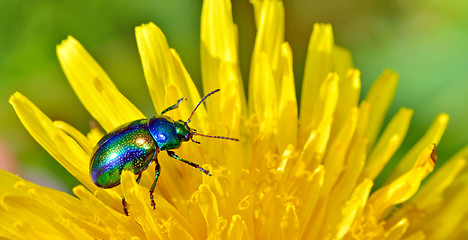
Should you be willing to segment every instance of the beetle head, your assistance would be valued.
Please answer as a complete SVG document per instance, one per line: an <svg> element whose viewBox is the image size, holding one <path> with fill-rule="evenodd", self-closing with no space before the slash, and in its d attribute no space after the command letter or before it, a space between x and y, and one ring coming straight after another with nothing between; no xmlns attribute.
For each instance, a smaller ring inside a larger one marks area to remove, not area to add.
<svg viewBox="0 0 468 240"><path fill-rule="evenodd" d="M175 122L175 127L177 135L177 136L181 142L189 141L191 139L192 133L192 128L191 130L187 123L181 120L179 120Z"/></svg>

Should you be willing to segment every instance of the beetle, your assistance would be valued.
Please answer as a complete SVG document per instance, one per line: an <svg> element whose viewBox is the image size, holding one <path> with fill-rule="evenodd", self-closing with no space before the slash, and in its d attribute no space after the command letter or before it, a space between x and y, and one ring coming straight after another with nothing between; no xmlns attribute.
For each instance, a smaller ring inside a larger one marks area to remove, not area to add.
<svg viewBox="0 0 468 240"><path fill-rule="evenodd" d="M176 121L169 117L164 115L169 111L176 109L185 98L178 99L177 103L167 108L158 115L153 116L148 119L140 119L122 125L105 135L97 144L93 151L90 163L90 175L94 184L101 188L112 188L120 184L121 175L123 170L128 170L137 175L136 182L139 183L143 172L153 162L155 162L155 178L149 192L151 201L151 205L155 210L155 205L153 193L160 174L160 165L157 158L158 154L162 151L166 151L169 156L200 170L207 175L211 176L208 170L203 168L197 164L179 157L172 150L179 148L183 142L191 141L199 144L201 143L193 139L193 135L230 140L239 141L239 139L220 136L213 136L197 133L196 129L190 128L189 124L194 113L202 102L211 95L221 90L217 88L202 98L193 110L187 121L180 120ZM122 202L125 214L128 215L128 211L126 206L125 197L123 197Z"/></svg>

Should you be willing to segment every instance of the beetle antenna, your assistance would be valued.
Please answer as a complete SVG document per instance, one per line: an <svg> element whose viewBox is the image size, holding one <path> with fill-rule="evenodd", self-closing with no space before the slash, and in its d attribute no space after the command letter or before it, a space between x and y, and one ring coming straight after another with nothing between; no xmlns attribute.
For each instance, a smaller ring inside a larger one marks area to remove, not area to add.
<svg viewBox="0 0 468 240"><path fill-rule="evenodd" d="M239 139L227 137L221 136L215 136L200 134L196 132L193 132L190 134L195 135L206 137L213 138L223 139L235 141L240 141Z"/></svg>
<svg viewBox="0 0 468 240"><path fill-rule="evenodd" d="M190 123L192 117L194 113L202 102L208 97L217 92L221 90L219 89L217 89L209 93L201 99L192 112L190 116L186 122L186 123Z"/></svg>

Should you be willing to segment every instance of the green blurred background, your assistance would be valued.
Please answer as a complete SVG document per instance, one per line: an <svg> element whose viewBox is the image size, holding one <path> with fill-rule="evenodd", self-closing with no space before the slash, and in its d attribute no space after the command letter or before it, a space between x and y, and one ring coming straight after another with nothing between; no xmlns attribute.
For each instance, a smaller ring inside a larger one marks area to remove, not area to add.
<svg viewBox="0 0 468 240"><path fill-rule="evenodd" d="M2 120L0 127L0 141L11 155L22 163L13 172L31 181L68 191L78 183L37 144L20 123L8 101L12 92L19 91L30 99L52 119L66 121L84 132L88 131L91 117L82 106L68 84L56 58L55 46L69 34L79 40L107 72L121 91L127 97L148 116L154 114L146 86L134 36L134 27L150 21L154 22L163 30L171 47L176 49L200 90L199 32L202 1L126 1L118 0L110 1L88 0L74 1L42 0L18 1L0 0L0 113ZM295 78L299 83L302 79L306 50L313 24L317 22L328 22L333 24L336 43L349 49L352 53L355 66L362 71L363 97L372 83L386 67L400 73L399 87L386 121L402 106L413 108L415 112L408 135L393 162L419 139L439 112L448 112L451 117L450 124L438 148L440 163L468 143L468 110L468 2L463 0L435 1L372 1L368 0L352 1L308 1L290 0L285 2L286 20L286 40L291 44L294 55ZM233 2L234 21L238 24L241 67L244 81L247 79L251 53L255 36L253 9L247 0Z"/></svg>

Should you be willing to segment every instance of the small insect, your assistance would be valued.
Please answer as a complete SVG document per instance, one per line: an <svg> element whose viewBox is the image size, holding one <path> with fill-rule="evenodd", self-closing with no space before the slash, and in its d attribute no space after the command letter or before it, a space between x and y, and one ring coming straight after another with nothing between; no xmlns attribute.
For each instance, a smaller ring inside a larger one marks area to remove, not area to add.
<svg viewBox="0 0 468 240"><path fill-rule="evenodd" d="M155 179L149 191L151 201L151 205L155 210L155 205L153 193L160 174L160 165L157 158L159 151L166 151L169 156L173 158L181 161L197 169L210 176L209 171L190 161L181 158L175 154L172 150L180 147L183 142L191 141L199 144L201 143L193 139L195 135L207 137L238 141L238 139L220 136L211 136L197 133L196 129L191 128L188 126L194 113L202 102L211 95L221 90L217 89L203 97L194 109L186 122L180 120L176 121L169 117L163 115L168 111L176 109L185 98L179 99L176 104L169 107L157 115L150 118L137 120L121 125L103 137L94 148L90 164L90 174L93 181L98 187L105 188L112 188L120 184L121 174L123 170L128 170L133 172L137 177L136 182L139 183L143 171L153 162L155 162ZM122 201L125 214L128 215L125 199L123 196Z"/></svg>

